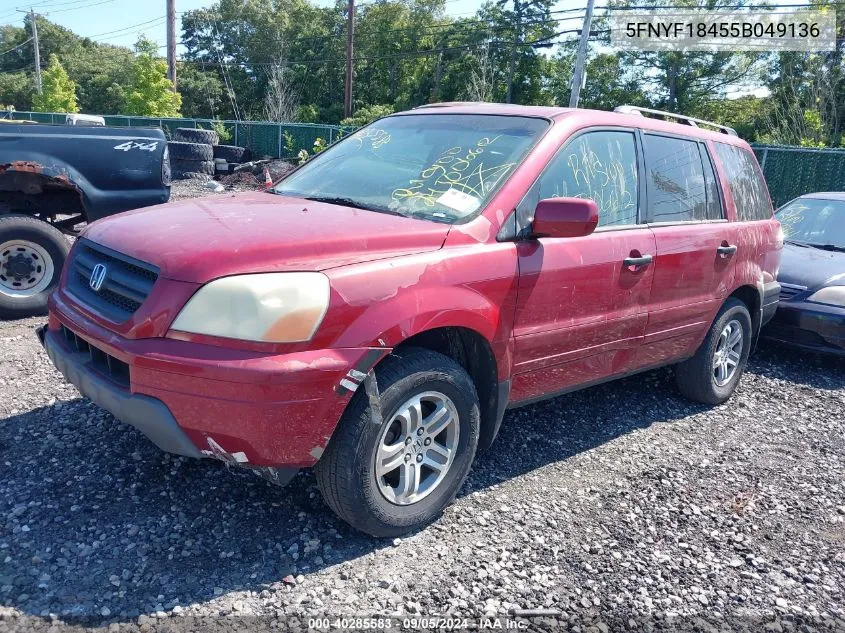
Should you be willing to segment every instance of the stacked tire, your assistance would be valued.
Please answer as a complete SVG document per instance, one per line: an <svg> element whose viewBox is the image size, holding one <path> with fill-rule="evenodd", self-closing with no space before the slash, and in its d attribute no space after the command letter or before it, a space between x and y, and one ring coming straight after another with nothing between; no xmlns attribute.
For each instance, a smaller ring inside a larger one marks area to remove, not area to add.
<svg viewBox="0 0 845 633"><path fill-rule="evenodd" d="M224 145L219 145L219 137L216 131L196 128L177 128L173 140L168 143L171 163L172 178L177 180L184 179L208 180L215 175L215 159L224 159L228 162L239 163L248 160L249 150L243 147Z"/></svg>
<svg viewBox="0 0 845 633"><path fill-rule="evenodd" d="M218 134L212 130L188 128L177 128L174 136L175 140L168 143L168 147L170 155L172 175L173 179L190 179L207 180L214 175L214 152L213 148L219 141Z"/></svg>

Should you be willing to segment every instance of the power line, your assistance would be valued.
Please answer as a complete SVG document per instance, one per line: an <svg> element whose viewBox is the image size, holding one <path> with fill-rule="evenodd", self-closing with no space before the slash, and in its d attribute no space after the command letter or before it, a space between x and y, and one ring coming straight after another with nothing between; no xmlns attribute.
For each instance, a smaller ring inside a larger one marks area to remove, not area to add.
<svg viewBox="0 0 845 633"><path fill-rule="evenodd" d="M129 31L137 27L147 25L156 22L163 21L167 16L161 16L147 21L131 25L110 31L96 34L88 36L79 36L85 38L94 40L94 39L105 35L109 35L125 31Z"/></svg>
<svg viewBox="0 0 845 633"><path fill-rule="evenodd" d="M33 40L33 37L28 38L28 39L14 47L8 50L1 53L0 52L0 56L7 54L19 49Z"/></svg>

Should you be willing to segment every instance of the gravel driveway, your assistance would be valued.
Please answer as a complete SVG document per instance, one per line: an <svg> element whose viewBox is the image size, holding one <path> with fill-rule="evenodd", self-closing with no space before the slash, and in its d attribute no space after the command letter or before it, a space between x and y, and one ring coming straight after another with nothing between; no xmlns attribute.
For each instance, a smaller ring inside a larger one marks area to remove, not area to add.
<svg viewBox="0 0 845 633"><path fill-rule="evenodd" d="M42 318L0 324L0 631L64 631L92 625L109 631L284 630L312 615L349 616L397 615L393 628L410 619L449 614L479 625L541 609L545 616L532 619L534 629L595 631L636 630L845 630L845 362L763 346L753 358L735 398L711 410L680 398L667 370L648 373L508 413L495 446L479 458L457 501L435 525L406 539L382 542L351 531L324 507L310 472L298 476L285 490L216 462L164 455L135 431L83 399L52 367L32 331Z"/></svg>

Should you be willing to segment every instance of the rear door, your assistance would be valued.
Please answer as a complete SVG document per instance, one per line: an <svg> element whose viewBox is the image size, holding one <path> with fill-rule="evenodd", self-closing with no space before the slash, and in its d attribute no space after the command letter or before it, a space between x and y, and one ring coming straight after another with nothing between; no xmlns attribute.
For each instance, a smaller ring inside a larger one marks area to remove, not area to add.
<svg viewBox="0 0 845 633"><path fill-rule="evenodd" d="M637 131L623 128L590 129L567 141L517 208L518 227L528 229L538 200L554 197L581 197L594 199L599 205L599 224L595 234L578 238L544 238L520 241L517 245L520 274L514 332L514 374L511 397L515 402L543 397L575 386L595 382L630 369L645 330L653 269L646 260L656 252L652 230L638 223L641 192L640 176L642 167ZM629 258L646 258L639 265L625 264Z"/></svg>
<svg viewBox="0 0 845 633"><path fill-rule="evenodd" d="M639 365L646 366L660 364L689 355L697 348L720 306L733 287L737 246L737 227L726 218L724 203L706 143L690 138L642 132L645 163L646 219L656 239L656 254L648 320Z"/></svg>

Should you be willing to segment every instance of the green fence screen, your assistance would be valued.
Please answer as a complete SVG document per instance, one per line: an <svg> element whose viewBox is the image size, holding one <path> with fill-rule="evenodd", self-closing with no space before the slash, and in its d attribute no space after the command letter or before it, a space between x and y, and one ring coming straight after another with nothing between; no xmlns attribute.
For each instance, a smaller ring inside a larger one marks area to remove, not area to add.
<svg viewBox="0 0 845 633"><path fill-rule="evenodd" d="M222 121L232 138L220 143L248 147L256 158L270 157L294 158L301 149L312 150L314 143L318 137L330 144L352 129L339 126L321 124L283 123L226 120ZM214 120L179 118L174 119L151 117L132 117L120 115L102 115L107 126L131 127L161 127L169 139L178 127L187 127L211 129ZM66 114L16 111L13 117L51 124L64 124Z"/></svg>
<svg viewBox="0 0 845 633"><path fill-rule="evenodd" d="M752 145L763 170L774 204L776 208L798 196L808 193L822 191L845 191L845 149L818 149L799 147L764 145Z"/></svg>

